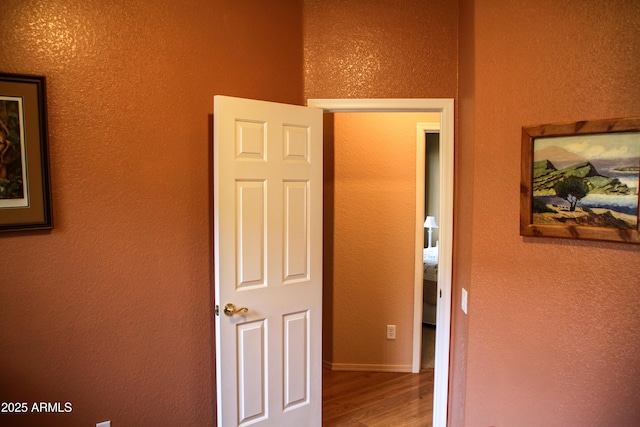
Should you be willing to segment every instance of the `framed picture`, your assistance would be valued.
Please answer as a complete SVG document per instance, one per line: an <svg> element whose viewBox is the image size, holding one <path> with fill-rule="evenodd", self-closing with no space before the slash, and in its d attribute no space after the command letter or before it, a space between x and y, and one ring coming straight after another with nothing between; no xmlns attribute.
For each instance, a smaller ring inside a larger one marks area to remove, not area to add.
<svg viewBox="0 0 640 427"><path fill-rule="evenodd" d="M520 235L635 243L640 244L639 220L640 118L632 118L586 121L571 123L522 127L522 153L520 203Z"/></svg>
<svg viewBox="0 0 640 427"><path fill-rule="evenodd" d="M38 76L0 73L0 231L9 231L39 229L50 229L53 225L52 218L49 173L48 143L45 76Z"/></svg>

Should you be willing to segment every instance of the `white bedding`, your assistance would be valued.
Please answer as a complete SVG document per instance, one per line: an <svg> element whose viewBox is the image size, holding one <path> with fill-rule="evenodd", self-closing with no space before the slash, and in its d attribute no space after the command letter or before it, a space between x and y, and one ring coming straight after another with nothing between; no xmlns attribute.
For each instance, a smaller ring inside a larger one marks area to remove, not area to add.
<svg viewBox="0 0 640 427"><path fill-rule="evenodd" d="M437 281L438 257L438 246L430 248L424 248L423 251L424 277L425 280Z"/></svg>

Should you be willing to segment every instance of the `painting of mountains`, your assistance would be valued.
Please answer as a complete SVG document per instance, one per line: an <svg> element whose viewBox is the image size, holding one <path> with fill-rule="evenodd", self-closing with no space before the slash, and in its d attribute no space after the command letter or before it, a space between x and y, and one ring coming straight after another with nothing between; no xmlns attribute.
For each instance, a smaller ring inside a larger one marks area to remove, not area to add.
<svg viewBox="0 0 640 427"><path fill-rule="evenodd" d="M609 227L620 229L638 229L638 194L640 171L640 132L624 132L615 134L580 135L536 138L533 147L533 189L532 223L542 225L561 224L571 226Z"/></svg>

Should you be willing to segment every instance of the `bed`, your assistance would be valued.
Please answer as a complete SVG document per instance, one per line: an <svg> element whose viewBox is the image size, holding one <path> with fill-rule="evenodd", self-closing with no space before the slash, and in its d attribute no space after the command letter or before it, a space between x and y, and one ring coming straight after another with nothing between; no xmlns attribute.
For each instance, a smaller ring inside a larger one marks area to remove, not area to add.
<svg viewBox="0 0 640 427"><path fill-rule="evenodd" d="M434 325L436 324L437 283L438 261L438 246L430 248L423 248L423 264L424 268L423 283L423 323Z"/></svg>

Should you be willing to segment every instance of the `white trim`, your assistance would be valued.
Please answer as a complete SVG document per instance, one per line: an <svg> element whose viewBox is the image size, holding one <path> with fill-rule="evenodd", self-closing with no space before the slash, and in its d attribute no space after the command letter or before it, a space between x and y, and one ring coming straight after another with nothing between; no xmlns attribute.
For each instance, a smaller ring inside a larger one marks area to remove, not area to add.
<svg viewBox="0 0 640 427"><path fill-rule="evenodd" d="M453 240L454 167L454 109L453 100L449 100L448 106L442 110L439 152L439 167L440 171L439 194L439 227L438 231L439 245L438 289L439 297L436 319L436 346L434 380L434 420L433 427L446 426L447 422L448 401L451 317L452 275Z"/></svg>
<svg viewBox="0 0 640 427"><path fill-rule="evenodd" d="M309 99L306 104L310 107L321 108L328 112L351 112L360 111L383 112L437 112L441 113L440 126L440 154L439 158L440 174L439 248L438 287L439 297L437 308L436 348L434 382L433 427L445 427L447 422L448 402L450 335L451 323L452 262L453 236L454 123L454 99Z"/></svg>

